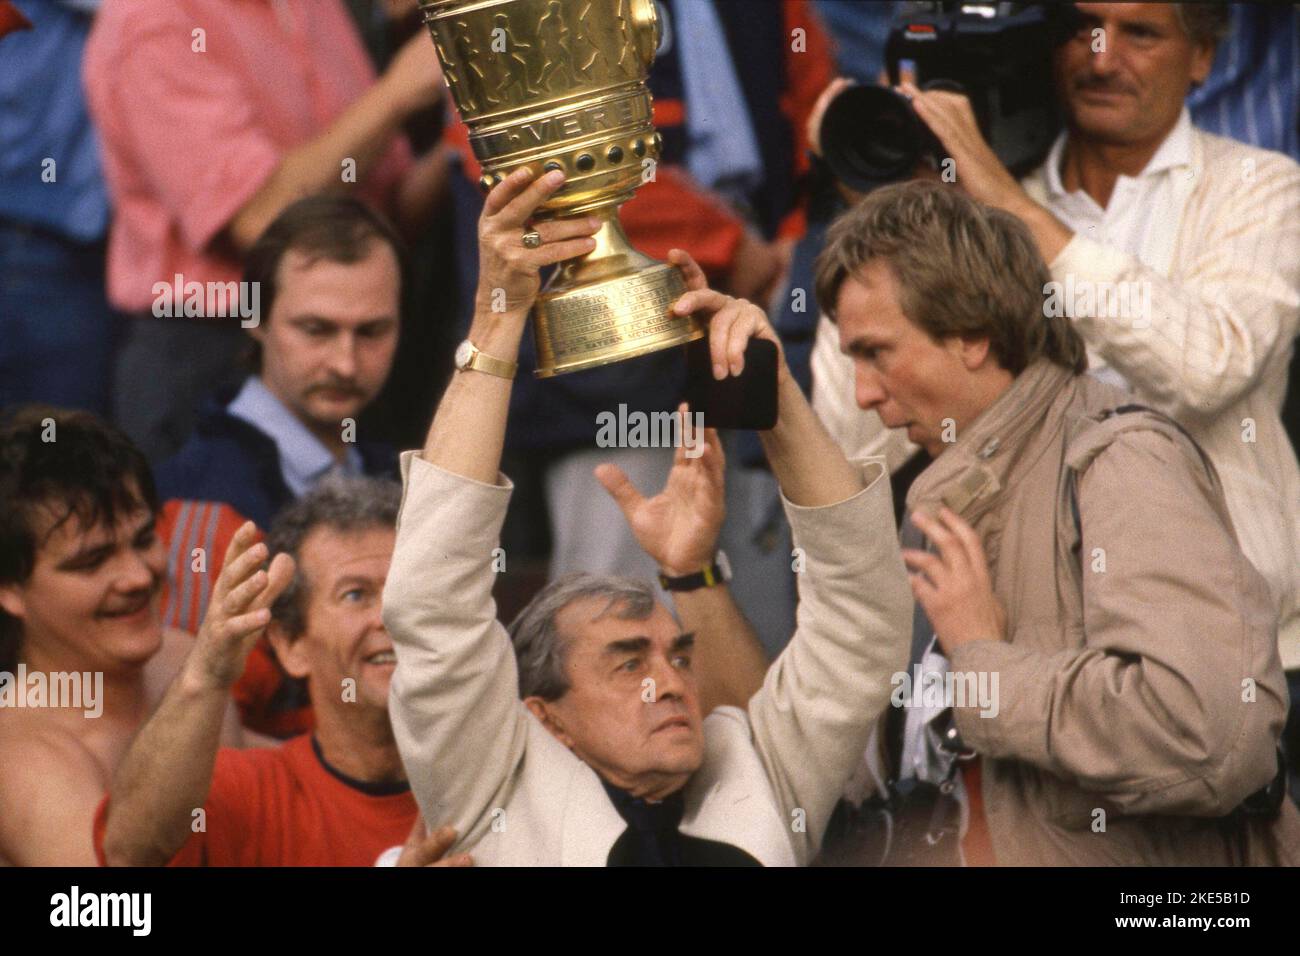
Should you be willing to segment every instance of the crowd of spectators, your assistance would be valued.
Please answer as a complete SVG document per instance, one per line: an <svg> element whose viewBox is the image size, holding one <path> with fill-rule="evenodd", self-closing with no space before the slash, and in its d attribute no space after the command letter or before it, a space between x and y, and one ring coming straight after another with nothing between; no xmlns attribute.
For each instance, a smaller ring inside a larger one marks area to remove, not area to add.
<svg viewBox="0 0 1300 956"><path fill-rule="evenodd" d="M1 0L0 5L0 778L0 865L1245 865L1300 864L1300 500L1300 13L1295 5L1074 3L1072 31L1049 52L1061 129L1029 172L1007 170L963 93L887 73L886 41L909 5L838 0L655 0L661 40L649 77L661 162L620 215L635 248L680 267L689 289L673 308L706 318L714 378L742 375L751 338L777 347L777 425L766 432L707 431L700 449L597 446L602 412L679 412L688 369L679 349L543 380L526 320L547 269L594 248L595 220L535 220L563 174L519 169L488 192L415 0ZM822 116L849 85L892 81L956 173L923 159L909 178L862 192L834 179L822 157ZM1141 313L1108 313L1087 290L1131 289ZM462 339L496 363L461 368L452 355Z"/></svg>

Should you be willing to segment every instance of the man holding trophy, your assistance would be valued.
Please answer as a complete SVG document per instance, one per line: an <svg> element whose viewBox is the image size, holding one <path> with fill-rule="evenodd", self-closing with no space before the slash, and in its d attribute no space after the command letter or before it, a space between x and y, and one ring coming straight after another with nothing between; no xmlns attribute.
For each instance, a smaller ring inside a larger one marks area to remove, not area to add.
<svg viewBox="0 0 1300 956"><path fill-rule="evenodd" d="M566 183L563 171L537 173L524 165L491 189L480 224L481 279L475 316L457 372L441 401L422 452L403 456L404 499L382 613L398 657L390 710L396 737L424 818L449 821L480 865L798 865L813 859L833 808L889 695L889 678L906 656L912 601L894 536L888 475L879 459L850 465L818 422L782 360L779 370L779 422L763 439L805 564L797 631L745 709L723 706L704 716L692 661L720 651L705 642L740 618L711 562L721 515L721 461L715 436L698 459L679 457L663 495L647 504L614 473L603 475L657 561L682 627L643 583L588 574L562 579L545 588L507 630L495 619L493 559L512 486L499 471L515 357L540 284L538 268L595 251L603 223L589 218L537 221L534 214ZM746 313L758 307L708 290L698 266L683 251L673 253L689 292L667 310L671 318L695 313L713 320L712 357L733 373L744 361ZM646 504L663 518L639 523L632 514Z"/></svg>

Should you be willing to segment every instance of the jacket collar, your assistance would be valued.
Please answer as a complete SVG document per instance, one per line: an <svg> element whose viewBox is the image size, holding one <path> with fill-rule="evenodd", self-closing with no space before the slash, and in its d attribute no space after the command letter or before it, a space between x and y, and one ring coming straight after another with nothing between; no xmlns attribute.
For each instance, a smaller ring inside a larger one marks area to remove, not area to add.
<svg viewBox="0 0 1300 956"><path fill-rule="evenodd" d="M257 460L271 463L270 470L279 475L279 450L273 437L254 425L230 413L229 406L244 385L240 383L223 383L202 402L196 415L195 432L211 438L229 438L255 450ZM399 479L397 454L392 445L382 441L372 441L361 439L354 446L361 457L364 475Z"/></svg>
<svg viewBox="0 0 1300 956"><path fill-rule="evenodd" d="M907 514L919 508L932 514L945 504L970 524L991 509L1013 482L1022 462L1026 465L1035 460L1045 447L1045 440L1057 431L1062 415L1059 399L1075 377L1070 370L1041 358L1022 372L1008 389L965 430L914 482L907 496Z"/></svg>

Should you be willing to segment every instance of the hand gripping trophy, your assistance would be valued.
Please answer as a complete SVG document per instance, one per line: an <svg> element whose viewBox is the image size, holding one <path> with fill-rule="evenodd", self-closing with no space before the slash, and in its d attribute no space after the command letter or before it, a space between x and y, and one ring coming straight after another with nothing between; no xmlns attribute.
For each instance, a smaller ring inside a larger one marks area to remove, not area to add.
<svg viewBox="0 0 1300 956"><path fill-rule="evenodd" d="M450 91L470 134L471 146L482 167L481 187L485 193L519 166L530 166L537 177L559 167L567 180L537 215L538 220L590 214L603 221L592 253L559 264L534 306L533 323L540 378L595 367L692 341L706 334L694 316L674 316L670 306L686 289L678 268L652 259L632 249L621 227L617 210L653 172L662 142L653 127L647 73L659 39L653 0L420 0Z"/></svg>

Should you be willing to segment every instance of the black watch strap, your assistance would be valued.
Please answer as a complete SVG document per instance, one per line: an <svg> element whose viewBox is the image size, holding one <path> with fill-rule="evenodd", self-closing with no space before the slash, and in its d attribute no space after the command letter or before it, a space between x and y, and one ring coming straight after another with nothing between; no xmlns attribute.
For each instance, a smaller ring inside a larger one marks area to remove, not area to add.
<svg viewBox="0 0 1300 956"><path fill-rule="evenodd" d="M729 576L725 574L722 566L716 560L700 571L692 574L674 577L670 577L661 572L659 574L659 582L664 591L677 592L684 592L709 587L713 587L726 582Z"/></svg>

